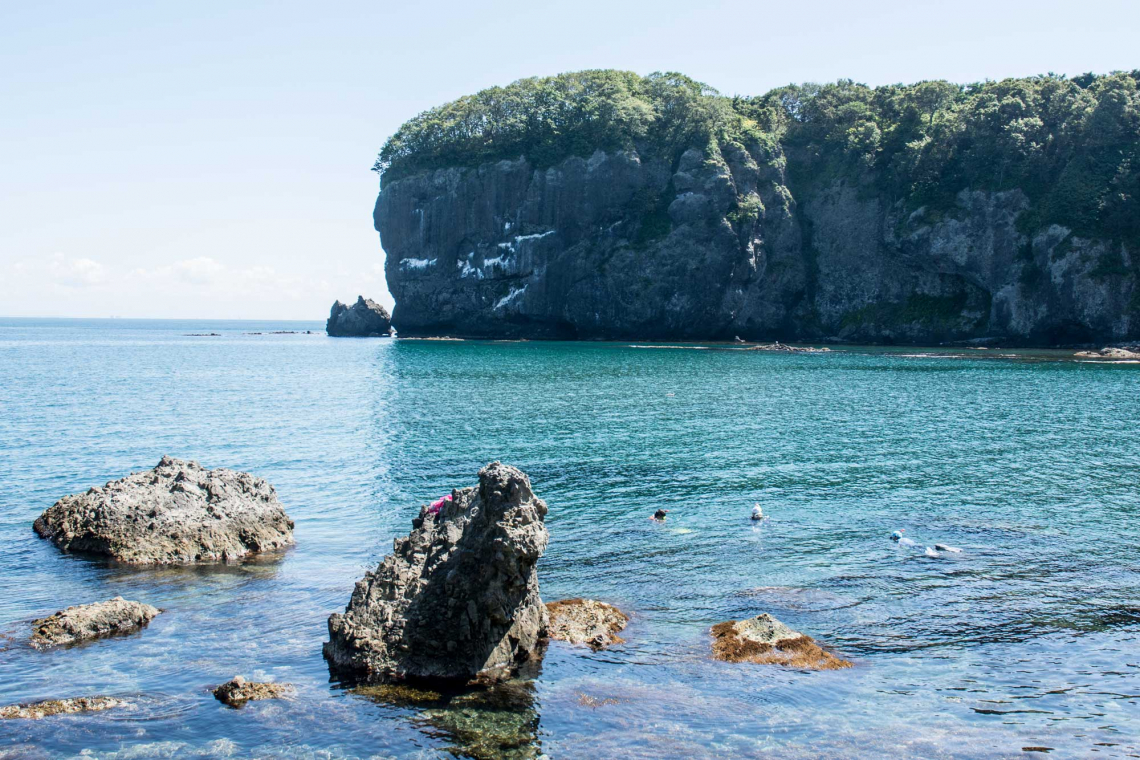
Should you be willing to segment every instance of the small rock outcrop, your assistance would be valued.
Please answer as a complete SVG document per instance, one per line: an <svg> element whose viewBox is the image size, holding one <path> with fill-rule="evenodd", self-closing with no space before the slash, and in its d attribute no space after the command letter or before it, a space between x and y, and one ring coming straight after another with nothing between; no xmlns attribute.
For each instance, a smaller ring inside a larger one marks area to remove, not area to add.
<svg viewBox="0 0 1140 760"><path fill-rule="evenodd" d="M546 605L550 620L548 630L548 638L565 641L572 644L586 644L596 651L625 642L618 634L626 627L629 617L612 605L589 599L576 598L551 602Z"/></svg>
<svg viewBox="0 0 1140 760"><path fill-rule="evenodd" d="M159 609L150 605L115 597L107 601L83 605L71 606L48 617L34 621L31 645L39 650L111 635L125 634L141 629L160 613Z"/></svg>
<svg viewBox="0 0 1140 760"><path fill-rule="evenodd" d="M244 677L238 675L228 682L212 690L214 697L228 706L240 708L250 701L287 697L295 691L291 684L267 682L247 682Z"/></svg>
<svg viewBox="0 0 1140 760"><path fill-rule="evenodd" d="M246 473L225 469L208 470L195 462L164 457L153 470L137 473L80 494L66 496L46 511L33 524L37 533L64 550L100 554L130 564L187 564L201 562L236 561L251 553L281 549L293 543L293 523L278 500L274 488L262 479Z"/></svg>
<svg viewBox="0 0 1140 760"><path fill-rule="evenodd" d="M728 621L712 627L713 655L717 659L729 662L746 662L783 665L791 667L819 670L839 669L852 667L852 663L835 656L821 647L810 637L792 629L765 612L757 617L741 621Z"/></svg>
<svg viewBox="0 0 1140 760"><path fill-rule="evenodd" d="M495 681L510 675L519 665L540 655L545 640L548 618L539 594L536 564L549 539L545 526L546 504L534 495L527 475L516 469L494 461L479 472L479 486L455 490L437 509L424 505L408 536L395 539L393 553L357 584L344 614L333 614L328 621L330 638L323 650L333 672L376 680L396 680L408 677L468 681Z"/></svg>
<svg viewBox="0 0 1140 760"><path fill-rule="evenodd" d="M61 714L100 711L126 705L124 700L102 696L71 698L60 700L49 700L38 702L0 707L0 719L31 719L36 720L46 717Z"/></svg>
<svg viewBox="0 0 1140 760"><path fill-rule="evenodd" d="M391 318L384 306L358 295L358 301L351 307L337 300L333 305L326 326L327 335L334 337L372 337L389 335L391 326Z"/></svg>
<svg viewBox="0 0 1140 760"><path fill-rule="evenodd" d="M1135 360L1140 359L1140 347L1123 348L1117 347L1108 347L1093 351L1081 351L1076 353L1075 356L1085 358L1095 358L1117 360Z"/></svg>

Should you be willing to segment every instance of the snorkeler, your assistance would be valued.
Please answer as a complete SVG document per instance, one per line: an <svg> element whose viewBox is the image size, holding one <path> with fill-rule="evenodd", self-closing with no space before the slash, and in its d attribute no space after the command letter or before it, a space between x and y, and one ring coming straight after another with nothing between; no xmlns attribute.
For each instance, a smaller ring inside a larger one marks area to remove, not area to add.
<svg viewBox="0 0 1140 760"><path fill-rule="evenodd" d="M665 521L668 511L664 509L657 509L652 518L651 519L661 522Z"/></svg>
<svg viewBox="0 0 1140 760"><path fill-rule="evenodd" d="M764 516L763 511L761 506L758 501L752 508L751 515L751 520L755 521L762 520Z"/></svg>

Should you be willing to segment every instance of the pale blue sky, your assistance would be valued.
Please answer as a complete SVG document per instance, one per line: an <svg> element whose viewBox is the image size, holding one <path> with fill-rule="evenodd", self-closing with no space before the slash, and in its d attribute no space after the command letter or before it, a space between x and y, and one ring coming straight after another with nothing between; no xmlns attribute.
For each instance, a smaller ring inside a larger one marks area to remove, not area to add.
<svg viewBox="0 0 1140 760"><path fill-rule="evenodd" d="M422 110L478 89L528 76L591 68L681 71L729 93L758 94L781 84L848 77L871 85L934 78L966 81L1050 72L1071 74L1140 68L1140 2L976 2L674 2L419 2L58 2L0 2L0 315L323 319L331 302L364 293L392 305L382 278L383 254L370 220L378 179L369 169L379 146L402 122Z"/></svg>

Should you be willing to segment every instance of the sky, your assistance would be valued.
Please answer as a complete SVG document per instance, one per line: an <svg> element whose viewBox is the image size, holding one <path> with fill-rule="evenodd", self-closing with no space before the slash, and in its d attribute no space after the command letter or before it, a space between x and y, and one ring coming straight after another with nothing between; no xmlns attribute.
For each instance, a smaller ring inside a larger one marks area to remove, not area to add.
<svg viewBox="0 0 1140 760"><path fill-rule="evenodd" d="M379 178L369 169L384 140L412 115L466 94L526 77L592 68L683 72L730 94L759 94L786 83L850 78L871 85L939 78L963 82L1054 72L1072 75L1140 67L1140 2L1089 0L1085 2L849 2L605 1L361 2L213 2L36 2L0 2L0 316L262 319L324 319L332 302L364 295L393 306L383 278L384 253L371 219Z"/></svg>

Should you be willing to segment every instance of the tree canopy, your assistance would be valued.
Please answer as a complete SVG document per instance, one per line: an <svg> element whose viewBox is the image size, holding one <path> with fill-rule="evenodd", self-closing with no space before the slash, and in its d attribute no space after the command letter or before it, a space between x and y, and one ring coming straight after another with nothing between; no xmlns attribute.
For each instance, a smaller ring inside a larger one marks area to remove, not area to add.
<svg viewBox="0 0 1140 760"><path fill-rule="evenodd" d="M1058 222L1085 233L1140 242L1140 71L1073 77L1050 75L959 85L941 81L871 87L846 80L825 84L788 85L756 97L724 97L712 88L678 73L656 73L643 77L629 71L595 70L523 80L468 96L422 113L404 124L385 144L373 168L391 180L426 170L525 156L538 167L550 166L572 155L631 148L674 161L688 146L715 150L726 142L781 144L788 155L789 179L794 188L842 178L912 204L949 204L960 189L1004 190L1018 187L1032 199L1031 223Z"/></svg>

